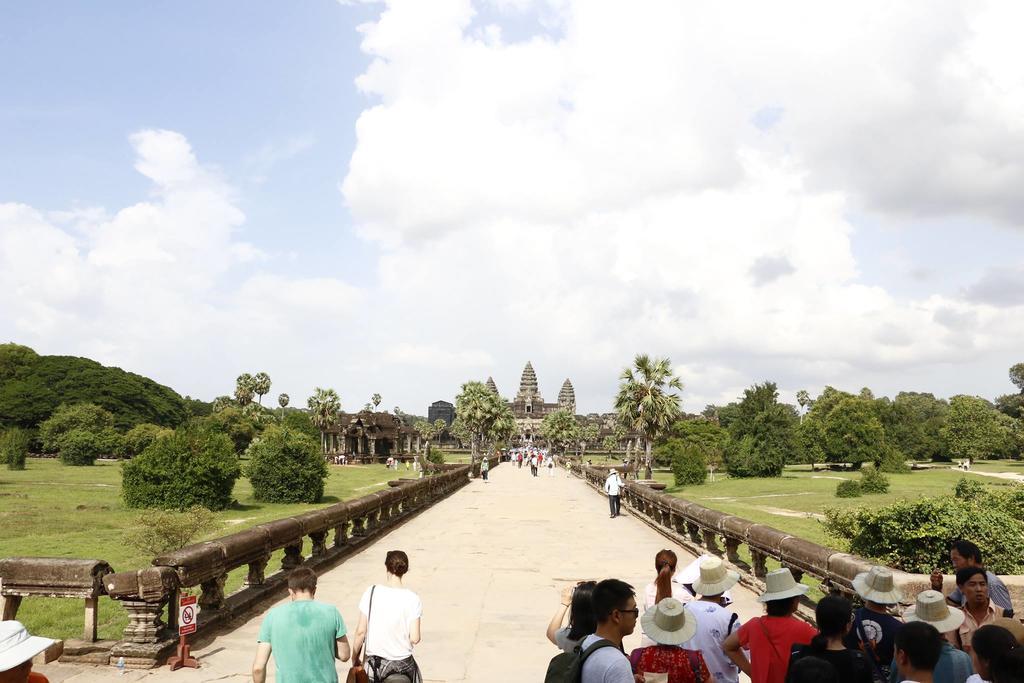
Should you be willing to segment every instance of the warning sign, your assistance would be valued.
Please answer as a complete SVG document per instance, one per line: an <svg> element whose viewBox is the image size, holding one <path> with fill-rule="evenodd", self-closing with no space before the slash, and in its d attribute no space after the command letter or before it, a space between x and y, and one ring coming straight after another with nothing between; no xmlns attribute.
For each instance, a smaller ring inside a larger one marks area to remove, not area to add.
<svg viewBox="0 0 1024 683"><path fill-rule="evenodd" d="M179 629L179 635L182 636L196 632L197 628L197 618L198 608L196 596L181 596L179 604L179 613L178 617Z"/></svg>

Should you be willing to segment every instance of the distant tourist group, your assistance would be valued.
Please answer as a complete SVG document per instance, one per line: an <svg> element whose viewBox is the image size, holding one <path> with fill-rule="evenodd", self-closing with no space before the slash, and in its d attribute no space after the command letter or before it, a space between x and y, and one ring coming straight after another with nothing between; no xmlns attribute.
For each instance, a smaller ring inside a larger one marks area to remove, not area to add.
<svg viewBox="0 0 1024 683"><path fill-rule="evenodd" d="M531 447L518 448L510 449L505 457L511 462L516 464L517 468L521 470L524 465L528 466L533 477L537 477L542 469L547 469L549 476L554 476L555 468L555 457L548 450Z"/></svg>
<svg viewBox="0 0 1024 683"><path fill-rule="evenodd" d="M904 597L889 569L878 566L856 576L852 585L864 604L856 610L848 599L831 594L818 601L815 612L816 629L795 615L808 586L797 582L786 567L768 573L760 600L766 613L745 623L730 608L729 591L740 578L717 557L707 554L677 572L675 552L663 549L655 557L656 578L644 589L639 606L633 586L616 579L583 582L565 589L547 629L547 638L563 651L549 662L546 682L577 681L591 683L738 683L741 671L757 683L1024 683L1024 626L1014 616L1010 595L1000 578L983 568L980 550L972 542L958 541L949 549L958 587L948 596L942 595L942 574L932 574L933 589L922 591L901 617L895 612ZM641 646L626 655L622 640L635 631L638 621L643 634Z"/></svg>

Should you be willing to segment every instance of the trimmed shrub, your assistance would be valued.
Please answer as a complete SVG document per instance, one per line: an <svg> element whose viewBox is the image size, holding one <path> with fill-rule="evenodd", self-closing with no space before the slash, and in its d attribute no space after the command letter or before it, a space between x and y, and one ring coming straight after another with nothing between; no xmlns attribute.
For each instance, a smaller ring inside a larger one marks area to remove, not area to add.
<svg viewBox="0 0 1024 683"><path fill-rule="evenodd" d="M426 460L431 463L438 465L443 465L445 461L444 455L440 448L432 448L428 442L427 447Z"/></svg>
<svg viewBox="0 0 1024 683"><path fill-rule="evenodd" d="M134 427L124 435L120 454L126 457L132 457L136 456L145 450L156 438L172 433L172 430L167 429L151 423L142 423Z"/></svg>
<svg viewBox="0 0 1024 683"><path fill-rule="evenodd" d="M928 497L907 501L900 501L881 507L866 506L850 510L825 509L824 529L839 548L873 559L883 564L914 573L930 573L933 567L948 565L948 543L959 538L970 539L980 547L989 570L999 574L1018 574L1024 571L1024 522L1012 513L1013 498L986 494L985 498L974 501L948 497Z"/></svg>
<svg viewBox="0 0 1024 683"><path fill-rule="evenodd" d="M671 438L665 443L657 447L654 452L662 458L671 462L675 485L680 486L704 484L707 477L707 462L699 447L689 444L678 438Z"/></svg>
<svg viewBox="0 0 1024 683"><path fill-rule="evenodd" d="M18 428L12 428L0 434L0 461L5 462L9 470L24 470L27 455L29 450L30 436L26 431Z"/></svg>
<svg viewBox="0 0 1024 683"><path fill-rule="evenodd" d="M273 425L265 430L262 436L253 441L246 451L250 460L246 470L252 486L255 499L259 501L285 503L317 503L323 498L324 483L328 475L328 469L317 441L299 431Z"/></svg>
<svg viewBox="0 0 1024 683"><path fill-rule="evenodd" d="M125 535L123 539L126 544L154 556L164 553L178 550L192 543L196 537L213 529L217 525L212 511L200 506L194 506L181 512L166 510L153 510L139 516Z"/></svg>
<svg viewBox="0 0 1024 683"><path fill-rule="evenodd" d="M50 418L41 423L39 429L39 437L45 451L49 453L58 452L62 450L61 442L64 436L73 431L77 430L99 434L107 428L112 428L114 420L112 413L92 403L81 403L73 405L62 405L55 410Z"/></svg>
<svg viewBox="0 0 1024 683"><path fill-rule="evenodd" d="M905 455L897 449L886 445L881 455L875 462L875 466L880 472L895 473L905 473L910 472L910 468L907 464Z"/></svg>
<svg viewBox="0 0 1024 683"><path fill-rule="evenodd" d="M60 459L65 465L80 466L92 466L98 456L102 454L102 442L97 434L83 429L73 429L61 436L58 443Z"/></svg>
<svg viewBox="0 0 1024 683"><path fill-rule="evenodd" d="M122 496L127 506L133 508L156 508L182 510L198 505L213 510L221 510L231 505L233 485L240 474L240 468L231 439L226 435L197 424L190 424L176 430L170 435L158 437L137 457L122 464Z"/></svg>
<svg viewBox="0 0 1024 683"><path fill-rule="evenodd" d="M864 494L880 494L887 493L889 489L890 483L887 477L875 468L871 467L863 470L861 475L860 487Z"/></svg>
<svg viewBox="0 0 1024 683"><path fill-rule="evenodd" d="M849 479L839 483L836 488L835 496L841 498L847 498L860 497L862 494L862 489L861 484L857 480Z"/></svg>

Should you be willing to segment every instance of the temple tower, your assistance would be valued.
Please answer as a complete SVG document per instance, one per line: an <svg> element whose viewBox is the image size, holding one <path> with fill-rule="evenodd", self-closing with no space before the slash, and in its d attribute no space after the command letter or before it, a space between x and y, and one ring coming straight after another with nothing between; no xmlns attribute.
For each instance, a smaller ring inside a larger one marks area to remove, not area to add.
<svg viewBox="0 0 1024 683"><path fill-rule="evenodd" d="M497 388L493 378L489 376L486 382L486 387L490 390L495 394L500 396Z"/></svg>
<svg viewBox="0 0 1024 683"><path fill-rule="evenodd" d="M543 399L539 393L537 377L530 361L528 361L522 373L520 386L516 397L516 401L523 401L529 404L536 403L543 403Z"/></svg>
<svg viewBox="0 0 1024 683"><path fill-rule="evenodd" d="M576 415L576 403L574 389L571 381L567 378L562 386L558 396L558 404L560 409L568 410L572 415Z"/></svg>

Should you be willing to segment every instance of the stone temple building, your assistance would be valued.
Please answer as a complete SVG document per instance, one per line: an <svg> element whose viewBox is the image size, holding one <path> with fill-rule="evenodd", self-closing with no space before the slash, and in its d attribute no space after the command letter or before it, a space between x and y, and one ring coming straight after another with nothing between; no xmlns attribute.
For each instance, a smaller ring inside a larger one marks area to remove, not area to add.
<svg viewBox="0 0 1024 683"><path fill-rule="evenodd" d="M528 442L540 433L540 427L546 415L561 409L569 410L582 423L588 422L588 418L577 415L575 391L571 382L567 377L558 394L557 402L547 403L539 391L538 380L531 362L528 361L522 373L519 389L514 398L508 402L518 428L519 441ZM498 395L498 389L493 379L488 377L486 386Z"/></svg>

